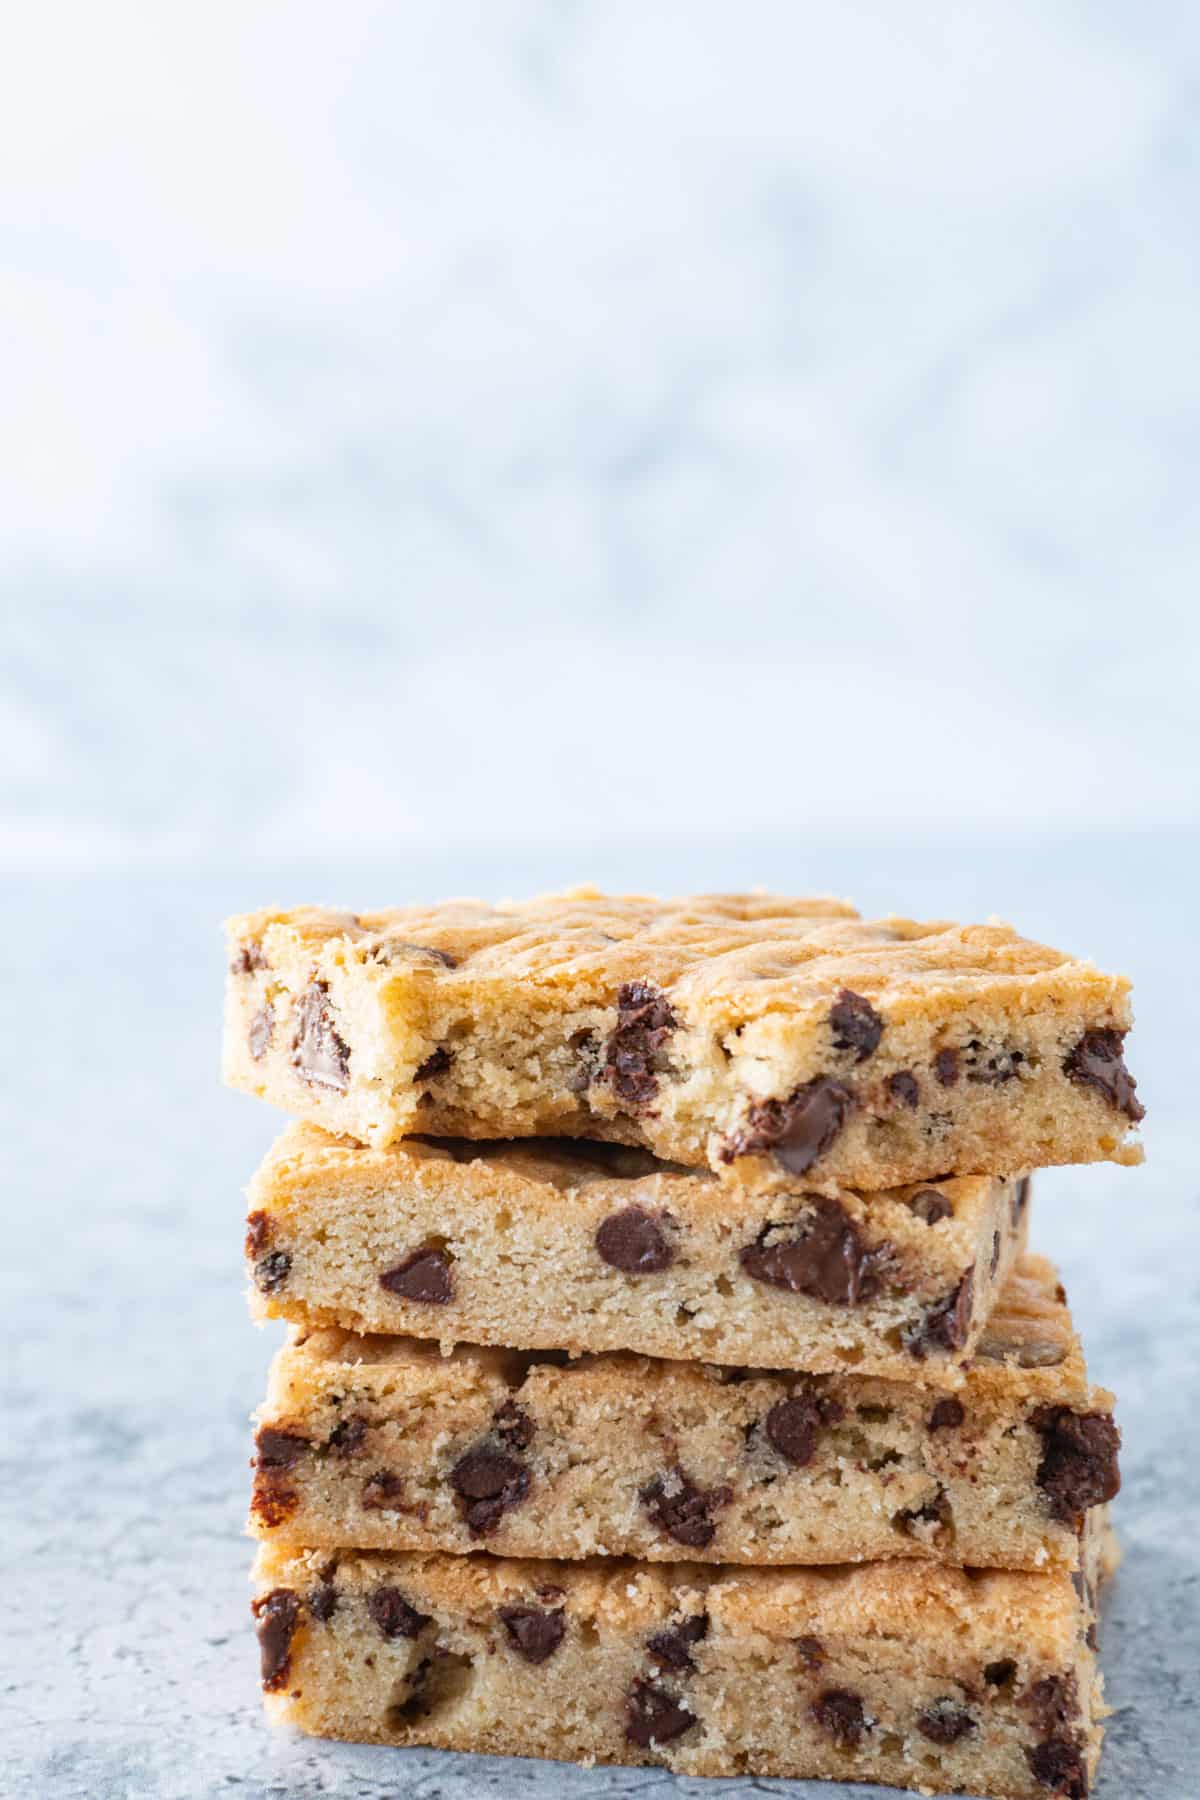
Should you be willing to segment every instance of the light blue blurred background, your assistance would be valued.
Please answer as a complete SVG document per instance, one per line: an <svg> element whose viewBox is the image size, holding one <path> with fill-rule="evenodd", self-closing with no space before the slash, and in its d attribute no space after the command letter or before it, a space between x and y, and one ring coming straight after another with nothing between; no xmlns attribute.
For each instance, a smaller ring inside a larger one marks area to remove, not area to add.
<svg viewBox="0 0 1200 1800"><path fill-rule="evenodd" d="M375 904L596 882L661 891L756 884L846 893L867 910L1005 917L1134 976L1138 1022L1130 1053L1148 1108L1146 1169L1056 1170L1037 1180L1036 1241L1061 1261L1097 1377L1120 1390L1127 1562L1110 1602L1104 1652L1115 1711L1097 1800L1195 1800L1200 1565L1193 1392L1200 1355L1196 1169L1200 567L1200 11L1164 0L910 5L509 0L39 4L9 26L0 67L0 946L9 1029L1 1036L0 1137L12 1159L0 1288L12 1365L0 1497L2 1582L18 1632L0 1633L1 1788L64 1800L365 1800L411 1794L616 1800L659 1779L303 1744L262 1729L245 1607L246 1417L261 1392L267 1345L244 1321L240 1192L277 1121L216 1084L221 914L265 902Z"/></svg>

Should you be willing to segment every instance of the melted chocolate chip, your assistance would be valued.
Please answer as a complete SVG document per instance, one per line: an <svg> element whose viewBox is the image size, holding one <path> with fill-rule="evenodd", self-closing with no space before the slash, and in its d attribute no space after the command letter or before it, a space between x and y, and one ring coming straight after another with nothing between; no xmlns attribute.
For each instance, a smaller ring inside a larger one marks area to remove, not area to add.
<svg viewBox="0 0 1200 1800"><path fill-rule="evenodd" d="M631 1206L606 1218L597 1229L594 1240L598 1252L606 1263L628 1275L637 1275L659 1272L668 1267L674 1259L674 1251L660 1220L640 1207Z"/></svg>
<svg viewBox="0 0 1200 1800"><path fill-rule="evenodd" d="M989 1686L1003 1687L1011 1683L1017 1672L1017 1663L1011 1659L1002 1659L984 1666L984 1680Z"/></svg>
<svg viewBox="0 0 1200 1800"><path fill-rule="evenodd" d="M357 1453L361 1447L368 1429L367 1421L360 1416L354 1415L342 1419L331 1433L327 1441L327 1448L343 1459L348 1459Z"/></svg>
<svg viewBox="0 0 1200 1800"><path fill-rule="evenodd" d="M251 1498L251 1511L267 1530L273 1531L282 1526L298 1507L299 1496L289 1482L285 1465L263 1466L256 1467Z"/></svg>
<svg viewBox="0 0 1200 1800"><path fill-rule="evenodd" d="M535 1437L535 1424L526 1411L510 1398L493 1413L493 1428L511 1449L526 1449Z"/></svg>
<svg viewBox="0 0 1200 1800"><path fill-rule="evenodd" d="M1066 1673L1046 1676L1033 1683L1021 1698L1020 1705L1029 1715L1036 1729L1047 1735L1073 1725L1079 1715L1077 1683L1074 1674Z"/></svg>
<svg viewBox="0 0 1200 1800"><path fill-rule="evenodd" d="M835 1423L843 1417L843 1408L836 1402L816 1394L798 1394L775 1404L766 1415L765 1429L768 1440L776 1451L796 1467L805 1466L813 1456L818 1434L822 1426Z"/></svg>
<svg viewBox="0 0 1200 1800"><path fill-rule="evenodd" d="M824 1692L812 1706L812 1714L817 1724L830 1735L840 1747L853 1747L858 1745L868 1729L867 1718L862 1698L852 1691L843 1689L829 1689Z"/></svg>
<svg viewBox="0 0 1200 1800"><path fill-rule="evenodd" d="M399 1264L379 1276L379 1284L387 1291L405 1300L433 1304L446 1304L453 1298L454 1286L451 1260L446 1251L433 1245L415 1250Z"/></svg>
<svg viewBox="0 0 1200 1800"><path fill-rule="evenodd" d="M959 1706L953 1698L938 1698L917 1715L917 1728L925 1738L938 1745L948 1746L977 1731L977 1721L970 1712Z"/></svg>
<svg viewBox="0 0 1200 1800"><path fill-rule="evenodd" d="M291 1589L277 1588L253 1601L252 1610L257 1622L257 1636L260 1648L262 1688L267 1692L277 1691L286 1685L290 1671L290 1650L300 1611L299 1596Z"/></svg>
<svg viewBox="0 0 1200 1800"><path fill-rule="evenodd" d="M834 1048L840 1051L851 1050L855 1052L855 1061L860 1063L872 1056L880 1041L884 1027L882 1019L866 999L848 989L842 989L830 1013L830 1024L833 1034Z"/></svg>
<svg viewBox="0 0 1200 1800"><path fill-rule="evenodd" d="M973 1268L967 1270L955 1290L928 1309L921 1321L905 1333L903 1340L906 1348L918 1361L935 1349L958 1351L967 1341L972 1317L973 1299Z"/></svg>
<svg viewBox="0 0 1200 1800"><path fill-rule="evenodd" d="M498 1614L515 1649L526 1661L536 1665L545 1662L558 1648L563 1638L566 1626L565 1614L562 1608L550 1611L521 1606L506 1606L499 1609Z"/></svg>
<svg viewBox="0 0 1200 1800"><path fill-rule="evenodd" d="M361 1503L365 1510L398 1510L403 1499L405 1484L402 1477L390 1471L380 1470L369 1476L363 1485Z"/></svg>
<svg viewBox="0 0 1200 1800"><path fill-rule="evenodd" d="M1087 1509L1113 1498L1120 1489L1118 1454L1121 1435L1110 1415L1101 1413L1077 1413L1066 1407L1044 1407L1031 1414L1031 1424L1043 1435L1043 1454L1036 1477L1055 1518L1064 1523L1081 1520Z"/></svg>
<svg viewBox="0 0 1200 1800"><path fill-rule="evenodd" d="M451 1053L443 1047L438 1046L416 1069L413 1078L415 1083L426 1083L447 1072L453 1060Z"/></svg>
<svg viewBox="0 0 1200 1800"><path fill-rule="evenodd" d="M935 1060L936 1077L940 1085L947 1088L955 1085L960 1077L960 1061L958 1049L946 1048L937 1052Z"/></svg>
<svg viewBox="0 0 1200 1800"><path fill-rule="evenodd" d="M656 988L644 982L631 982L621 986L618 993L618 1022L607 1042L602 1073L620 1099L632 1110L643 1110L656 1096L659 1083L658 1064L664 1044L677 1025L677 1019L668 1001Z"/></svg>
<svg viewBox="0 0 1200 1800"><path fill-rule="evenodd" d="M953 1215L953 1208L950 1201L945 1195L934 1189L923 1189L913 1197L910 1203L911 1210L929 1226L933 1226L941 1220Z"/></svg>
<svg viewBox="0 0 1200 1800"><path fill-rule="evenodd" d="M673 1741L697 1723L696 1717L683 1703L661 1687L642 1679L636 1679L628 1691L625 1713L625 1736L631 1742L644 1748Z"/></svg>
<svg viewBox="0 0 1200 1800"><path fill-rule="evenodd" d="M333 1616L337 1608L339 1595L331 1584L325 1583L312 1589L306 1597L306 1606L311 1617L321 1623L327 1623Z"/></svg>
<svg viewBox="0 0 1200 1800"><path fill-rule="evenodd" d="M274 1006L268 1003L254 1013L249 1026L247 1039L249 1052L254 1061L261 1060L269 1046L273 1032L275 1020Z"/></svg>
<svg viewBox="0 0 1200 1800"><path fill-rule="evenodd" d="M732 1135L720 1153L726 1163L741 1155L770 1153L792 1174L803 1175L827 1152L842 1130L855 1103L854 1091L846 1084L828 1077L819 1077L797 1088L787 1099L758 1101L750 1106L745 1127Z"/></svg>
<svg viewBox="0 0 1200 1800"><path fill-rule="evenodd" d="M336 1029L327 983L313 980L298 998L292 1053L292 1064L301 1078L311 1084L345 1092L349 1082L350 1051Z"/></svg>
<svg viewBox="0 0 1200 1800"><path fill-rule="evenodd" d="M852 1305L875 1296L881 1287L881 1272L892 1256L892 1246L887 1242L868 1248L860 1238L856 1225L839 1202L818 1195L805 1198L812 1215L793 1226L767 1225L755 1241L739 1252L740 1265L751 1278L835 1304Z"/></svg>
<svg viewBox="0 0 1200 1800"><path fill-rule="evenodd" d="M403 1638L416 1639L431 1618L415 1608L395 1586L384 1585L373 1590L367 1597L367 1605L371 1617L382 1636L387 1639Z"/></svg>
<svg viewBox="0 0 1200 1800"><path fill-rule="evenodd" d="M702 1490L677 1465L665 1475L656 1476L639 1491L639 1498L657 1525L674 1541L691 1548L706 1548L711 1542L717 1530L712 1515L732 1499L732 1489L726 1485Z"/></svg>
<svg viewBox="0 0 1200 1800"><path fill-rule="evenodd" d="M961 1427L965 1418L965 1410L959 1400L951 1395L937 1401L929 1416L928 1427L930 1431Z"/></svg>
<svg viewBox="0 0 1200 1800"><path fill-rule="evenodd" d="M271 1240L273 1233L273 1221L270 1214L262 1210L255 1210L249 1214L246 1221L245 1254L248 1259L257 1258Z"/></svg>
<svg viewBox="0 0 1200 1800"><path fill-rule="evenodd" d="M281 1469L291 1467L311 1447L309 1439L297 1434L265 1426L258 1430L255 1441L257 1468L262 1469Z"/></svg>
<svg viewBox="0 0 1200 1800"><path fill-rule="evenodd" d="M693 1615L651 1636L647 1643L647 1649L654 1661L662 1667L677 1673L691 1671L694 1667L691 1653L694 1646L706 1637L709 1626L708 1614L701 1613Z"/></svg>
<svg viewBox="0 0 1200 1800"><path fill-rule="evenodd" d="M1058 1800L1087 1800L1089 1788L1085 1756L1081 1745L1073 1738L1056 1736L1026 1750L1026 1757L1035 1780Z"/></svg>
<svg viewBox="0 0 1200 1800"><path fill-rule="evenodd" d="M919 1083L910 1071L899 1071L889 1077L886 1084L889 1094L896 1103L913 1111L918 1107L920 1096Z"/></svg>
<svg viewBox="0 0 1200 1800"><path fill-rule="evenodd" d="M1094 1029L1085 1033L1064 1061L1063 1068L1068 1078L1077 1084L1092 1087L1135 1124L1145 1117L1145 1109L1136 1097L1136 1085L1123 1060L1123 1032L1112 1029Z"/></svg>
<svg viewBox="0 0 1200 1800"><path fill-rule="evenodd" d="M262 1294L270 1294L275 1292L286 1283L292 1269L292 1258L289 1252L281 1249L269 1253L257 1261L254 1268L254 1283Z"/></svg>
<svg viewBox="0 0 1200 1800"><path fill-rule="evenodd" d="M516 1506L525 1498L529 1487L529 1473L524 1464L500 1448L484 1443L467 1452L450 1471L449 1481L458 1499L459 1509L470 1533L475 1536L487 1535L496 1528L504 1511Z"/></svg>
<svg viewBox="0 0 1200 1800"><path fill-rule="evenodd" d="M821 1640L815 1636L804 1635L793 1640L797 1655L802 1667L809 1672L817 1672L824 1665L826 1654Z"/></svg>
<svg viewBox="0 0 1200 1800"><path fill-rule="evenodd" d="M257 941L250 941L240 947L231 960L229 967L232 974L239 975L246 975L256 971L266 970L269 966L262 945Z"/></svg>

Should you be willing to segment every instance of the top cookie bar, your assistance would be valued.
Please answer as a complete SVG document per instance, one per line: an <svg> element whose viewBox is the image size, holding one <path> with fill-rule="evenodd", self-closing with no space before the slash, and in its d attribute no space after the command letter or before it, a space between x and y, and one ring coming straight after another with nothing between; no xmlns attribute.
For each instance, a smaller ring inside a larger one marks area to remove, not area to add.
<svg viewBox="0 0 1200 1800"><path fill-rule="evenodd" d="M1009 926L861 919L843 902L750 894L663 901L582 891L517 903L467 901L354 915L313 908L254 912L231 921L224 1061L225 1079L321 1126L380 1147L413 1132L469 1137L580 1136L644 1146L665 1160L758 1176L774 1167L820 1184L874 1188L954 1173L1003 1173L1068 1162L1141 1160L1130 1130L1144 1114L1121 1052L1131 1017L1127 981L1018 936Z"/></svg>

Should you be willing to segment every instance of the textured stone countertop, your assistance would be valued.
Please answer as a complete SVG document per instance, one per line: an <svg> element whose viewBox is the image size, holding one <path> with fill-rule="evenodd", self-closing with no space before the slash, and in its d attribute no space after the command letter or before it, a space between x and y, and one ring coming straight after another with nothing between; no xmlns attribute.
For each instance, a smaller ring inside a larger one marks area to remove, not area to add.
<svg viewBox="0 0 1200 1800"><path fill-rule="evenodd" d="M77 1800L192 1800L219 1795L332 1800L530 1795L530 1800L615 1800L624 1796L866 1795L867 1790L804 1784L682 1782L656 1770L591 1772L554 1765L325 1745L268 1732L259 1713L246 1587L247 1416L259 1398L271 1340L248 1324L241 1289L241 1188L276 1127L268 1111L217 1086L221 913L272 898L394 900L449 891L517 892L574 875L510 861L503 866L387 871L260 871L227 878L8 883L3 900L7 1068L0 1092L7 1160L4 1285L8 1334L3 1486L6 1629L0 1636L4 1793ZM578 871L613 885L735 885L749 879L850 892L864 907L1009 914L1025 929L1129 969L1135 978L1139 1021L1130 1056L1148 1106L1146 1167L1055 1172L1038 1183L1035 1240L1061 1260L1095 1375L1119 1392L1126 1483L1116 1513L1127 1557L1106 1605L1103 1647L1113 1714L1096 1800L1195 1800L1200 1754L1200 1521L1196 1480L1195 1373L1199 1360L1195 1167L1191 1152L1197 998L1188 870L1178 845L1147 842L980 853L840 853L825 864L777 846L714 869L711 855Z"/></svg>

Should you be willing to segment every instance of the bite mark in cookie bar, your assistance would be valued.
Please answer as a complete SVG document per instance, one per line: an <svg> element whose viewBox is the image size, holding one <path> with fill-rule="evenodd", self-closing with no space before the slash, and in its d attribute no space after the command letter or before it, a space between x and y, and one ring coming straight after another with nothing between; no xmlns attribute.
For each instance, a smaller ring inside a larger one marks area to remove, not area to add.
<svg viewBox="0 0 1200 1800"><path fill-rule="evenodd" d="M860 919L840 902L736 894L667 902L584 892L517 904L471 902L348 916L315 909L252 914L232 922L225 1048L226 1079L307 1119L380 1147L415 1132L480 1137L563 1135L628 1143L689 1166L739 1169L750 1158L827 1188L877 1189L936 1176L1140 1156L1128 1133L1143 1115L1122 1051L1130 1019L1128 983L1000 927Z"/></svg>
<svg viewBox="0 0 1200 1800"><path fill-rule="evenodd" d="M1102 1522L1089 1527L1083 1546L1087 1576L1076 1585L1066 1573L975 1572L884 1563L850 1569L730 1570L683 1563L657 1569L626 1563L604 1565L263 1547L256 1574L267 1708L273 1718L321 1736L613 1763L652 1763L685 1775L821 1777L1030 1800L1087 1795L1100 1750L1101 1684L1095 1657L1095 1591L1109 1551Z"/></svg>
<svg viewBox="0 0 1200 1800"><path fill-rule="evenodd" d="M404 1332L437 1340L579 1350L628 1348L675 1358L828 1371L846 1368L907 1378L920 1371L950 1382L982 1338L996 1296L1021 1249L1027 1223L1020 1179L970 1177L865 1195L810 1192L803 1180L771 1174L757 1187L657 1163L643 1151L574 1141L495 1145L465 1140L413 1140L379 1152L294 1125L269 1155L253 1185L248 1247L254 1302L259 1313L371 1332Z"/></svg>
<svg viewBox="0 0 1200 1800"><path fill-rule="evenodd" d="M1110 1395L1087 1384L1082 1355L1052 1267L1029 1257L1002 1295L989 1326L998 1356L976 1358L953 1395L921 1382L699 1366L610 1352L569 1362L528 1353L461 1347L449 1358L422 1341L297 1329L275 1361L257 1435L252 1531L312 1546L550 1555L567 1560L603 1555L777 1565L903 1558L1031 1569L1076 1567L1085 1520L1118 1490L1118 1439ZM1033 1367L1022 1366L1020 1347L1039 1345Z"/></svg>

